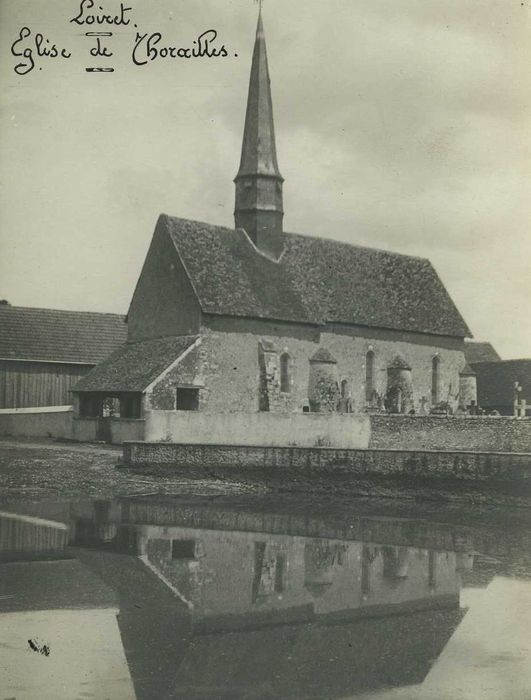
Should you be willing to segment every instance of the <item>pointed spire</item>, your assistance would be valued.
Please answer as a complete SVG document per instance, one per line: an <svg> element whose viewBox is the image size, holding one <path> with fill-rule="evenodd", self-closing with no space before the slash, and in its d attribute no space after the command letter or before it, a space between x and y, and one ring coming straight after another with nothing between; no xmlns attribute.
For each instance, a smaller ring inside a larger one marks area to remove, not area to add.
<svg viewBox="0 0 531 700"><path fill-rule="evenodd" d="M260 174L281 177L277 161L272 102L266 45L261 10L261 6L258 17L256 34L249 85L248 99L240 166L238 176Z"/></svg>
<svg viewBox="0 0 531 700"><path fill-rule="evenodd" d="M256 245L264 252L277 258L283 250L282 221L283 216L282 189L283 178L280 173L277 160L270 81L262 16L260 6L251 70L240 166L235 180L236 186L236 200L235 217L236 227L244 228Z"/></svg>

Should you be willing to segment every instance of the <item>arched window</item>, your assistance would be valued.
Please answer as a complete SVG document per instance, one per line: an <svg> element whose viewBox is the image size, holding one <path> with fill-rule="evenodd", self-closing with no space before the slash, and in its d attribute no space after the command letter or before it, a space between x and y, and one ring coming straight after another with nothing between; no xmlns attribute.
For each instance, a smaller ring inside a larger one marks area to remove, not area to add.
<svg viewBox="0 0 531 700"><path fill-rule="evenodd" d="M344 378L341 382L341 398L347 398L349 393L349 389L348 380Z"/></svg>
<svg viewBox="0 0 531 700"><path fill-rule="evenodd" d="M280 360L280 391L283 393L289 393L291 389L290 374L290 358L289 354L285 352L281 355Z"/></svg>
<svg viewBox="0 0 531 700"><path fill-rule="evenodd" d="M431 397L432 405L438 404L440 399L439 396L440 370L440 358L436 355L432 360L432 376Z"/></svg>
<svg viewBox="0 0 531 700"><path fill-rule="evenodd" d="M366 373L365 384L365 394L367 403L371 402L373 398L373 393L375 389L374 382L374 362L375 356L373 350L368 350L366 357L366 364L365 369Z"/></svg>

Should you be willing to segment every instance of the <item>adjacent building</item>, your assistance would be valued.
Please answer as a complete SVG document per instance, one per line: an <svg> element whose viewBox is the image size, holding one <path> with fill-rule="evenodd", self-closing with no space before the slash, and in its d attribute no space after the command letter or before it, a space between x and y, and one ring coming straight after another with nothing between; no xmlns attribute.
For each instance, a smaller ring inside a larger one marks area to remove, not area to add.
<svg viewBox="0 0 531 700"><path fill-rule="evenodd" d="M71 405L72 401L72 389L78 381L126 341L126 328L123 315L18 307L3 302L0 306L0 409Z"/></svg>
<svg viewBox="0 0 531 700"><path fill-rule="evenodd" d="M477 390L477 401L480 408L488 413L498 413L502 415L522 417L531 416L531 359L522 359L502 360L490 342L466 342L465 347L465 355L471 371L476 376Z"/></svg>
<svg viewBox="0 0 531 700"><path fill-rule="evenodd" d="M383 409L397 413L429 413L434 407L456 409L460 403L461 373L466 370L464 340L471 333L429 260L283 230L283 180L277 160L271 92L264 33L260 15L254 47L240 165L235 181L235 225L233 229L161 214L129 308L127 342L76 385L80 416L90 418L102 417L107 398L114 400L116 415L140 419L148 410L226 412L360 412Z"/></svg>
<svg viewBox="0 0 531 700"><path fill-rule="evenodd" d="M467 361L470 365L480 362L496 362L501 360L501 357L490 342L468 341L465 344L465 356Z"/></svg>
<svg viewBox="0 0 531 700"><path fill-rule="evenodd" d="M480 362L472 365L477 377L478 401L479 406L489 413L496 412L502 415L511 416L515 415L520 417L531 416L531 359L517 359L492 362Z"/></svg>

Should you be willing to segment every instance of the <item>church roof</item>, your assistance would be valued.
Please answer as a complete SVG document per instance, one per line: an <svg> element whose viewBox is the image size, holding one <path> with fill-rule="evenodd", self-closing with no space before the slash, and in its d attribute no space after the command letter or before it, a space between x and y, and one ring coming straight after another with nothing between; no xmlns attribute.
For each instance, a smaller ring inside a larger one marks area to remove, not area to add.
<svg viewBox="0 0 531 700"><path fill-rule="evenodd" d="M161 215L160 224L165 225L186 270L204 313L278 320L309 324L341 323L459 337L471 336L470 332L430 262L425 259L357 246L332 240L285 233L286 248L278 262L269 259L257 250L244 231Z"/></svg>
<svg viewBox="0 0 531 700"><path fill-rule="evenodd" d="M113 314L0 305L0 359L47 361L86 364L97 364L107 357L110 353L126 341L127 329L124 316Z"/></svg>
<svg viewBox="0 0 531 700"><path fill-rule="evenodd" d="M75 385L74 392L140 392L147 388L163 371L197 340L197 336L171 336L126 344L117 350L106 360L95 368Z"/></svg>

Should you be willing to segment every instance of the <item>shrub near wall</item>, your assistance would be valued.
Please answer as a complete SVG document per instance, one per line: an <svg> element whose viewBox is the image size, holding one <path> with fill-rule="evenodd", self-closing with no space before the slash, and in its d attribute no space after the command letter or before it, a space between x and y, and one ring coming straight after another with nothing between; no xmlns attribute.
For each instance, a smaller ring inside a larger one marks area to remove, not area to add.
<svg viewBox="0 0 531 700"><path fill-rule="evenodd" d="M486 452L531 452L531 420L517 420L505 417L450 417L416 416L375 415L371 417L371 432L369 448L408 450L440 450L444 451L459 450Z"/></svg>

